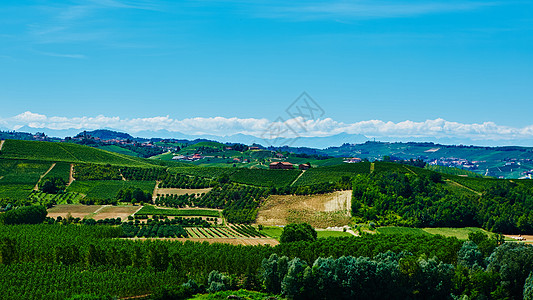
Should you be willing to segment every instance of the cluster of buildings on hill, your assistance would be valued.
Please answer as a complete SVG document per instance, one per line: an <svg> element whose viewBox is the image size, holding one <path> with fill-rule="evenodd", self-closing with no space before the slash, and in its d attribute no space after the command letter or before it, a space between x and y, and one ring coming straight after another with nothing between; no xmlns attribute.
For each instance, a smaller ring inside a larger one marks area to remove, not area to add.
<svg viewBox="0 0 533 300"><path fill-rule="evenodd" d="M306 170L312 167L311 166L309 163L301 164L293 164L289 162L273 162L269 164L269 169L295 169L295 166L298 166L298 169L302 170Z"/></svg>
<svg viewBox="0 0 533 300"><path fill-rule="evenodd" d="M483 161L469 161L468 159L456 158L450 157L452 158L441 158L432 160L427 162L429 166L430 165L435 165L442 166L459 168L468 169L472 170L477 168L479 165L479 163L483 163Z"/></svg>
<svg viewBox="0 0 533 300"><path fill-rule="evenodd" d="M192 161L196 161L201 159L204 158L203 156L197 153L191 156L179 155L177 155L172 158L174 160L181 160Z"/></svg>

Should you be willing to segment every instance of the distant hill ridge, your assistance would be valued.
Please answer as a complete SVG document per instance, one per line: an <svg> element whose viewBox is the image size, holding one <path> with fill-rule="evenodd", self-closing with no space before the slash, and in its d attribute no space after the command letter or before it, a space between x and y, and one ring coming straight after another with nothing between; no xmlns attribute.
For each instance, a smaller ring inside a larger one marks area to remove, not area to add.
<svg viewBox="0 0 533 300"><path fill-rule="evenodd" d="M104 129L97 129L99 130L88 131L84 131L75 136L76 137L90 136L104 140L118 139L119 140L132 140L135 138L134 137L127 133L110 130Z"/></svg>

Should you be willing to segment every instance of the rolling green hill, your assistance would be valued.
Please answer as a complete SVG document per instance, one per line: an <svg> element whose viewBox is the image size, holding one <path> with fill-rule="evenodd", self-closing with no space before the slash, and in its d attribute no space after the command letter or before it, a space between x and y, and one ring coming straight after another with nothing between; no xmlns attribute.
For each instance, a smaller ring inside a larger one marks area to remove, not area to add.
<svg viewBox="0 0 533 300"><path fill-rule="evenodd" d="M34 141L6 140L0 153L0 159L8 158L11 159L23 159L58 162L86 163L107 164L125 166L152 167L156 162L154 161L108 151L70 143L61 143Z"/></svg>

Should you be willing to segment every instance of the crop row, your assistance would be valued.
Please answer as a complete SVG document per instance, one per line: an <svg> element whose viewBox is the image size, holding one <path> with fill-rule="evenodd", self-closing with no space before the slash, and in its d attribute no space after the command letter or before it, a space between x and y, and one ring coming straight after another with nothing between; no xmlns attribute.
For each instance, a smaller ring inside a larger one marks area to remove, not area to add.
<svg viewBox="0 0 533 300"><path fill-rule="evenodd" d="M189 233L190 237L203 238L245 238L264 237L260 233L256 231L253 227L244 225L233 225L225 227L212 227L208 228L192 227L186 229Z"/></svg>
<svg viewBox="0 0 533 300"><path fill-rule="evenodd" d="M49 194L39 191L32 191L28 198L34 203L47 204L45 203L58 204L68 204L77 203L84 196L76 192L70 192L54 194Z"/></svg>

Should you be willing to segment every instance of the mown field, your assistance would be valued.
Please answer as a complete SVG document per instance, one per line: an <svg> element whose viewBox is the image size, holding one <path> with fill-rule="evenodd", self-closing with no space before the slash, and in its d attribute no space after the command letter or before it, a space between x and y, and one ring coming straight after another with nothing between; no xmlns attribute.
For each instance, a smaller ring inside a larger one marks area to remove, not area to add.
<svg viewBox="0 0 533 300"><path fill-rule="evenodd" d="M402 227L388 226L386 227L380 227L376 229L376 232L380 234L388 234L392 235L399 234L429 235L441 235L447 237L454 237L460 240L468 240L468 234L474 232L481 232L490 236L495 235L485 230L480 228L471 227L461 228L416 228Z"/></svg>

